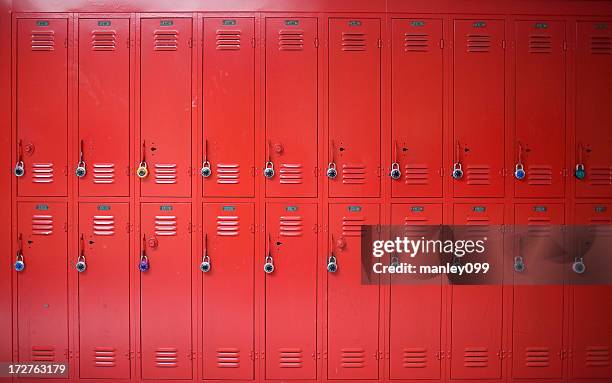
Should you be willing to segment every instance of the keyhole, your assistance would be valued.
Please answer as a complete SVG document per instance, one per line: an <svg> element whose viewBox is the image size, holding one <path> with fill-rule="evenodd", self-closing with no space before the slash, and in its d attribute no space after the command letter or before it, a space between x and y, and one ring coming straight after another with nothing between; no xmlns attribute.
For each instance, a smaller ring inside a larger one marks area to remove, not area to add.
<svg viewBox="0 0 612 383"><path fill-rule="evenodd" d="M151 147L151 151L156 151L157 150L156 147Z"/></svg>
<svg viewBox="0 0 612 383"><path fill-rule="evenodd" d="M344 147L340 147L339 150L340 152L341 150L341 152L345 150L345 148Z"/></svg>
<svg viewBox="0 0 612 383"><path fill-rule="evenodd" d="M405 147L402 147L402 151L405 152L409 150Z"/></svg>
<svg viewBox="0 0 612 383"><path fill-rule="evenodd" d="M28 240L27 242L30 246L33 242L32 240Z"/></svg>
<svg viewBox="0 0 612 383"><path fill-rule="evenodd" d="M465 153L466 151L466 153L470 151L470 149L466 147L464 150Z"/></svg>
<svg viewBox="0 0 612 383"><path fill-rule="evenodd" d="M91 240L89 242L90 245L93 245L95 242Z"/></svg>
<svg viewBox="0 0 612 383"><path fill-rule="evenodd" d="M525 151L528 153L531 152L531 149L527 148Z"/></svg>
<svg viewBox="0 0 612 383"><path fill-rule="evenodd" d="M278 241L276 243L277 247L278 245L282 245L282 242Z"/></svg>
<svg viewBox="0 0 612 383"><path fill-rule="evenodd" d="M586 150L587 153L591 153L592 150L589 148L587 149Z"/></svg>

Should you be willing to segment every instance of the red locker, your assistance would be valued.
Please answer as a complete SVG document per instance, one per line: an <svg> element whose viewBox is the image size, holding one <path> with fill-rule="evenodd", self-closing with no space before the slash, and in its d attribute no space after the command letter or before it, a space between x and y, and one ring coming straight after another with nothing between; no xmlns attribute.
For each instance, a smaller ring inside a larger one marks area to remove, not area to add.
<svg viewBox="0 0 612 383"><path fill-rule="evenodd" d="M564 197L565 129L565 21L517 21L515 25L516 31L516 80L515 113L516 117L513 172L515 197Z"/></svg>
<svg viewBox="0 0 612 383"><path fill-rule="evenodd" d="M503 20L454 20L454 121L453 158L454 197L502 197L504 192L503 170L504 164L504 112L505 100L504 63L505 45Z"/></svg>
<svg viewBox="0 0 612 383"><path fill-rule="evenodd" d="M254 174L255 72L255 51L254 18L244 18L204 18L203 67L203 88L204 92L203 125L204 135L202 169L204 195L229 197L236 196L254 196ZM205 173L206 166L210 169L210 173Z"/></svg>
<svg viewBox="0 0 612 383"><path fill-rule="evenodd" d="M318 39L316 18L266 18L266 25L265 78L266 100L266 161L270 161L275 168L276 175L266 181L266 195L272 197L284 196L301 197L314 197L317 193L317 172L318 80Z"/></svg>
<svg viewBox="0 0 612 383"><path fill-rule="evenodd" d="M401 175L396 179L392 174L392 197L442 197L442 189L443 79L443 56L442 52L443 24L441 19L393 19L392 24L392 116L391 168L388 172L398 169Z"/></svg>
<svg viewBox="0 0 612 383"><path fill-rule="evenodd" d="M274 271L265 275L265 331L266 379L317 379L317 363L317 255L317 204L299 204L271 203L266 206L266 220L267 256L273 257Z"/></svg>
<svg viewBox="0 0 612 383"><path fill-rule="evenodd" d="M329 134L328 172L330 197L378 197L380 190L380 140L381 114L380 110L381 94L381 56L380 19L362 19L332 18L329 22ZM331 169L337 176L329 177Z"/></svg>
<svg viewBox="0 0 612 383"><path fill-rule="evenodd" d="M576 154L576 167L581 167L587 174L578 180L579 172L575 172L576 197L612 197L612 136L609 132L609 128L612 124L612 110L609 103L612 98L612 25L608 22L577 22L576 75L576 125L575 132Z"/></svg>
<svg viewBox="0 0 612 383"><path fill-rule="evenodd" d="M609 360L612 348L612 329L609 324L612 316L612 301L608 297L612 296L612 285L590 285L586 284L572 286L573 315L572 328L572 342L571 377L575 378L612 380L612 365ZM577 204L575 208L575 218L574 223L578 225L598 225L592 227L595 238L589 251L577 249L583 257L587 270L579 277L588 280L591 271L598 269L598 264L608 265L608 260L599 259L601 256L609 253L609 247L612 241L612 204ZM586 244L578 243L576 245L581 247ZM589 256L594 253L594 257Z"/></svg>
<svg viewBox="0 0 612 383"><path fill-rule="evenodd" d="M390 315L389 322L390 366L390 379L440 379L441 338L442 285L440 277L435 277L436 282L429 281L424 284L415 283L407 285L390 283ZM422 225L442 225L442 204L411 204L391 204L391 224L404 226L403 235L409 238L418 238L426 234L426 239L432 239L430 227Z"/></svg>
<svg viewBox="0 0 612 383"><path fill-rule="evenodd" d="M145 18L141 20L140 71L140 127L141 133L140 154L140 167L146 166L148 174L141 178L141 195L146 196L158 196L189 197L191 192L190 178L191 174L191 123L192 103L191 99L192 37L192 18Z"/></svg>
<svg viewBox="0 0 612 383"><path fill-rule="evenodd" d="M125 379L130 378L130 315L129 208L128 203L80 203L79 208L79 251L77 261L85 262L86 269L79 273L78 290L80 378L104 379L102 378ZM71 267L70 272L78 272Z"/></svg>
<svg viewBox="0 0 612 383"><path fill-rule="evenodd" d="M380 211L378 204L343 204L329 204L330 251L336 257L338 269L335 273L327 273L327 351L328 357L327 378L347 380L364 379L378 379L379 375L378 359L380 292L380 285L364 285L361 281L362 270L361 261L361 238L363 225L379 225Z"/></svg>
<svg viewBox="0 0 612 383"><path fill-rule="evenodd" d="M16 324L18 331L18 362L55 362L68 363L68 337L67 266L67 209L65 203L54 202L50 203L26 202L18 202L18 247L23 255L25 266L22 272L16 272L17 284L17 320Z"/></svg>
<svg viewBox="0 0 612 383"><path fill-rule="evenodd" d="M19 19L17 29L17 79L16 83L17 155L15 167L15 175L22 174L18 178L18 196L66 196L68 167L67 160L68 91L67 70L67 56L68 32L66 19L51 18L49 19Z"/></svg>
<svg viewBox="0 0 612 383"><path fill-rule="evenodd" d="M140 297L142 368L142 378L147 379L192 379L192 373L191 286L191 238L190 203L142 203L141 208L141 231L140 235L141 251L140 265L145 261L149 269L140 273Z"/></svg>
<svg viewBox="0 0 612 383"><path fill-rule="evenodd" d="M452 379L501 379L501 360L500 355L502 348L502 308L503 288L501 284L489 285L453 285L451 303L451 350L450 375ZM469 204L454 204L454 225L466 225L470 226L487 225L494 225L490 228L484 228L480 230L476 227L471 228L472 232L480 238L489 236L490 230L503 223L504 204L484 203L479 205ZM493 265L490 269L501 268L503 243L497 243L488 242L486 248L490 250L485 255L486 261Z"/></svg>
<svg viewBox="0 0 612 383"><path fill-rule="evenodd" d="M209 262L209 269L203 273L203 378L224 380L233 379L253 380L254 368L253 354L254 350L254 291L255 233L254 208L252 203L205 203L203 207L204 230L202 262ZM227 296L231 290L231 297Z"/></svg>
<svg viewBox="0 0 612 383"><path fill-rule="evenodd" d="M526 270L514 273L512 338L512 378L532 379L541 378L560 379L562 375L562 360L561 355L563 344L563 286L554 284L528 284L524 282L538 273L544 272L549 276L553 275L562 277L564 270L564 256L562 252L552 255L537 245L537 241L545 241L549 243L557 230L551 225L561 225L565 222L563 204L515 204L515 225L528 225L527 231L515 239L514 255L522 257ZM550 256L559 258L551 261Z"/></svg>
<svg viewBox="0 0 612 383"><path fill-rule="evenodd" d="M84 196L129 196L129 176L130 82L130 30L129 19L79 19L78 68L79 77L78 110L79 163L72 164L70 171L72 177L78 167L83 166L86 172L79 180L79 195Z"/></svg>

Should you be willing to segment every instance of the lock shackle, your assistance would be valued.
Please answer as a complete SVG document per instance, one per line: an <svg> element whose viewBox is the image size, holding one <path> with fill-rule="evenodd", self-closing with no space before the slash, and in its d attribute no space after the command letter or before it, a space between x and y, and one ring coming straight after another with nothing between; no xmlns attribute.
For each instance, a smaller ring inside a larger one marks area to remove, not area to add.
<svg viewBox="0 0 612 383"><path fill-rule="evenodd" d="M331 141L330 139L329 150L329 161L330 163L334 163L335 161L335 143L333 139Z"/></svg>
<svg viewBox="0 0 612 383"><path fill-rule="evenodd" d="M518 152L517 157L517 166L519 163L522 167L522 154L523 150L521 141L519 140L517 144L517 148Z"/></svg>
<svg viewBox="0 0 612 383"><path fill-rule="evenodd" d="M17 251L16 256L17 260L23 260L23 247L22 234L20 233L18 234L17 245Z"/></svg>
<svg viewBox="0 0 612 383"><path fill-rule="evenodd" d="M80 147L79 160L79 164L81 164L81 163L85 164L84 157L84 141L82 138L80 141Z"/></svg>
<svg viewBox="0 0 612 383"><path fill-rule="evenodd" d="M208 163L208 156L207 158L208 150L208 141L205 137L204 141L203 150L203 163Z"/></svg>

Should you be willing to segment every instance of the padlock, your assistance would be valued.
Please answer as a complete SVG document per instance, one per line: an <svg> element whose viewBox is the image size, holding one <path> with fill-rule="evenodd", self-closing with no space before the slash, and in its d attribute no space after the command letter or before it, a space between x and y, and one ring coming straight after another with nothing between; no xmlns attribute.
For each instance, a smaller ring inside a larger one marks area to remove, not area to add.
<svg viewBox="0 0 612 383"><path fill-rule="evenodd" d="M328 272L333 273L337 272L338 268L336 256L332 255L328 258L327 268Z"/></svg>
<svg viewBox="0 0 612 383"><path fill-rule="evenodd" d="M202 166L201 171L201 176L205 178L208 178L212 173L211 165L210 165L209 161L205 161Z"/></svg>
<svg viewBox="0 0 612 383"><path fill-rule="evenodd" d="M582 180L586 177L586 173L584 164L577 164L575 170L574 174L575 176L578 180Z"/></svg>
<svg viewBox="0 0 612 383"><path fill-rule="evenodd" d="M24 270L25 269L25 265L24 258L21 252L18 252L17 255L16 260L14 264L14 269L18 272L20 272Z"/></svg>
<svg viewBox="0 0 612 383"><path fill-rule="evenodd" d="M516 163L514 175L517 180L522 180L525 178L526 174L524 167L521 163L518 163L517 165Z"/></svg>
<svg viewBox="0 0 612 383"><path fill-rule="evenodd" d="M462 178L464 173L463 172L461 163L457 162L453 165L452 177L457 180Z"/></svg>
<svg viewBox="0 0 612 383"><path fill-rule="evenodd" d="M335 179L337 177L337 173L336 166L334 162L330 162L332 163L329 163L328 168L326 173L327 177L331 179Z"/></svg>
<svg viewBox="0 0 612 383"><path fill-rule="evenodd" d="M575 273L580 274L584 273L586 269L586 265L585 265L582 257L576 257L572 265L572 269Z"/></svg>
<svg viewBox="0 0 612 383"><path fill-rule="evenodd" d="M200 265L200 270L205 273L209 272L211 268L210 256L205 256L202 261Z"/></svg>
<svg viewBox="0 0 612 383"><path fill-rule="evenodd" d="M145 255L142 255L140 259L139 265L139 269L141 272L145 272L149 270L150 266L148 259L149 258Z"/></svg>
<svg viewBox="0 0 612 383"><path fill-rule="evenodd" d="M80 161L75 171L76 176L80 178L84 177L86 174L86 166L85 161Z"/></svg>
<svg viewBox="0 0 612 383"><path fill-rule="evenodd" d="M80 256L75 266L76 270L80 273L84 272L85 271L87 267L85 259L85 257L81 256Z"/></svg>
<svg viewBox="0 0 612 383"><path fill-rule="evenodd" d="M513 266L515 271L521 273L519 272L523 272L525 270L526 266L522 257L520 256L516 256L514 259L514 264Z"/></svg>
<svg viewBox="0 0 612 383"><path fill-rule="evenodd" d="M390 265L394 267L400 266L399 265L399 260L398 256L393 256L392 258L391 256L391 261Z"/></svg>
<svg viewBox="0 0 612 383"><path fill-rule="evenodd" d="M143 178L147 177L148 173L147 164L144 160L143 162L140 162L139 166L136 173L139 178Z"/></svg>
<svg viewBox="0 0 612 383"><path fill-rule="evenodd" d="M18 161L14 168L14 175L17 177L22 177L25 173L25 171L24 162L20 160L21 161Z"/></svg>
<svg viewBox="0 0 612 383"><path fill-rule="evenodd" d="M269 179L273 177L275 174L274 167L273 169L273 164L271 161L267 161L269 162L266 162L265 168L263 172L264 176Z"/></svg>
<svg viewBox="0 0 612 383"><path fill-rule="evenodd" d="M264 270L265 273L269 274L273 272L275 268L274 266L273 259L271 256L267 256L265 259Z"/></svg>
<svg viewBox="0 0 612 383"><path fill-rule="evenodd" d="M401 172L399 163L396 162L391 165L390 176L393 180L397 180L401 178Z"/></svg>

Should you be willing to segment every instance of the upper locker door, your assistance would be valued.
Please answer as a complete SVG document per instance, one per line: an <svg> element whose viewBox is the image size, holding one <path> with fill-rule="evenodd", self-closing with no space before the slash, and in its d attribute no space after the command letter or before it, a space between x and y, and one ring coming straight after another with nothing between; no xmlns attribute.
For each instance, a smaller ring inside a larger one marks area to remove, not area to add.
<svg viewBox="0 0 612 383"><path fill-rule="evenodd" d="M130 379L130 318L129 205L125 203L80 203L79 208L79 249L79 260L85 260L86 270L79 273L78 290L80 377L98 379L108 378L121 379Z"/></svg>
<svg viewBox="0 0 612 383"><path fill-rule="evenodd" d="M395 284L391 279L390 292L389 342L390 352L390 379L440 379L441 327L442 293L441 276L436 276L429 281L416 281L408 285L402 285L400 280ZM410 238L419 238L424 235L426 239L435 239L432 225L442 225L442 204L416 204L392 204L391 217L394 232ZM419 256L410 260L398 257L399 262L419 262Z"/></svg>
<svg viewBox="0 0 612 383"><path fill-rule="evenodd" d="M255 57L254 18L239 17L237 18L204 18L203 67L203 139L203 151L202 168L209 164L211 171L210 175L203 178L203 196L237 196L248 197L254 195L254 171L255 77Z"/></svg>
<svg viewBox="0 0 612 383"><path fill-rule="evenodd" d="M130 32L129 19L79 19L79 34L78 67L79 79L78 104L79 110L78 115L79 161L85 162L80 164L74 163L69 172L73 175L77 166L85 165L86 173L79 180L79 196L129 196L129 173L130 111L129 107L130 93Z"/></svg>
<svg viewBox="0 0 612 383"><path fill-rule="evenodd" d="M514 165L512 169L514 173L514 188L516 197L564 197L565 134L565 21L517 21L516 25L516 71L515 120ZM521 174L520 169L524 170L527 175Z"/></svg>
<svg viewBox="0 0 612 383"><path fill-rule="evenodd" d="M380 19L363 19L331 18L329 22L329 117L329 152L327 157L330 164L337 167L337 177L329 179L329 197L378 197L380 192L380 177L381 79L381 60Z"/></svg>
<svg viewBox="0 0 612 383"><path fill-rule="evenodd" d="M362 284L361 239L363 225L378 225L380 218L379 204L329 204L330 252L337 258L337 271L333 273L328 272L327 281L327 352L328 356L327 379L355 380L360 379L379 379L378 363L380 290L379 284L369 285Z"/></svg>
<svg viewBox="0 0 612 383"><path fill-rule="evenodd" d="M204 220L203 257L202 262L209 262L209 269L202 275L203 285L203 378L223 380L236 379L248 380L253 379L254 371L253 353L254 349L254 257L255 235L254 208L252 203L205 203L203 214ZM230 291L232 298L227 298Z"/></svg>
<svg viewBox="0 0 612 383"><path fill-rule="evenodd" d="M25 264L25 269L17 274L17 307L18 355L17 361L32 363L41 362L68 363L68 333L67 234L67 208L65 203L54 202L48 203L18 202L18 246L21 250Z"/></svg>
<svg viewBox="0 0 612 383"><path fill-rule="evenodd" d="M68 35L66 19L51 18L49 19L18 19L17 42L17 81L16 85L17 153L16 175L18 165L23 165L23 176L18 178L18 196L67 196L67 176L68 172L67 155L68 102L67 97L67 49Z"/></svg>
<svg viewBox="0 0 612 383"><path fill-rule="evenodd" d="M612 109L610 105L612 98L612 24L608 22L577 22L576 78L576 124L575 133L576 153L575 166L584 166L587 175L582 180L575 176L576 197L612 197L612 136L609 129L612 124Z"/></svg>
<svg viewBox="0 0 612 383"><path fill-rule="evenodd" d="M400 170L401 174L400 178L392 181L392 197L442 197L442 141L443 127L443 57L442 42L443 25L441 19L393 19L392 24L392 124L391 160L392 167Z"/></svg>
<svg viewBox="0 0 612 383"><path fill-rule="evenodd" d="M504 109L505 105L504 56L504 20L454 20L454 104L453 111L454 115L453 156L454 197L502 197L504 192L503 170L504 164ZM462 170L461 178L456 170Z"/></svg>
<svg viewBox="0 0 612 383"><path fill-rule="evenodd" d="M140 264L144 261L149 266L148 270L140 272L140 307L141 327L140 337L142 356L142 379L192 379L192 373L191 288L191 240L190 203L143 203L141 207L141 231L139 240L141 253Z"/></svg>
<svg viewBox="0 0 612 383"><path fill-rule="evenodd" d="M191 195L191 117L192 109L191 94L192 46L192 18L146 18L141 20L140 74L141 125L140 162L144 162L148 168L148 175L141 179L141 196L160 196L187 197Z"/></svg>
<svg viewBox="0 0 612 383"><path fill-rule="evenodd" d="M266 48L265 52L266 70L265 82L266 100L266 161L270 161L275 168L275 176L266 180L266 195L272 197L286 196L297 197L314 197L317 193L317 173L318 79L318 51L317 18L266 18Z"/></svg>
<svg viewBox="0 0 612 383"><path fill-rule="evenodd" d="M265 274L265 348L266 362L265 379L294 379L313 380L317 378L317 263L317 204L292 204L276 203L266 205L266 239L267 255L271 256L275 271Z"/></svg>

